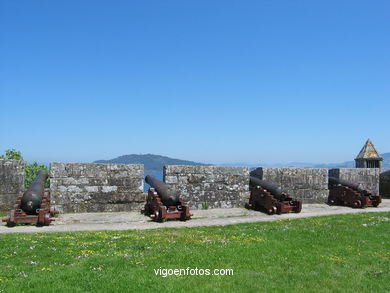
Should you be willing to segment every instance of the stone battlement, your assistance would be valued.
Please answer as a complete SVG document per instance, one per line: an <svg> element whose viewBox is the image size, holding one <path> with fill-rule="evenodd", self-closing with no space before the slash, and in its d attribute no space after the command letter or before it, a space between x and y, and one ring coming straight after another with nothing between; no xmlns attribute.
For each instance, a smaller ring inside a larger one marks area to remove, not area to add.
<svg viewBox="0 0 390 293"><path fill-rule="evenodd" d="M248 168L238 167L171 165L166 165L164 169L164 179L167 184L175 186L181 197L192 209L213 208L225 208L242 207L249 201L249 177L252 176L272 182L294 197L301 200L305 203L326 203L329 192L327 179L331 176L357 183L361 183L364 188L376 193L380 192L384 197L390 197L390 171L384 172L377 168L345 168L328 170L324 168L268 168L260 167L250 172ZM50 186L53 205L62 212L95 212L118 211L138 211L144 206L146 198L143 193L144 181L144 166L140 164L105 164L83 163L63 163L53 162L50 168ZM0 210L7 211L11 209L18 193L23 189L25 162L12 160L0 160Z"/></svg>

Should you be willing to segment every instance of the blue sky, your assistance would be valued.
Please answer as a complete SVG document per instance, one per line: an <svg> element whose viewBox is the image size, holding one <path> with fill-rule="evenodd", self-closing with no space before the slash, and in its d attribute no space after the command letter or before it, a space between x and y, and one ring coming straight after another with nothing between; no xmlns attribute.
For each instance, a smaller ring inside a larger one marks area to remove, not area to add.
<svg viewBox="0 0 390 293"><path fill-rule="evenodd" d="M181 1L152 0L126 1L52 1L2 0L0 4L0 152L9 148L19 149L27 160L88 162L99 159L108 159L125 154L150 153L215 164L238 162L256 163L311 162L339 162L353 159L369 137L381 152L390 152L389 126L390 122L390 1L292 1L215 1L211 0Z"/></svg>

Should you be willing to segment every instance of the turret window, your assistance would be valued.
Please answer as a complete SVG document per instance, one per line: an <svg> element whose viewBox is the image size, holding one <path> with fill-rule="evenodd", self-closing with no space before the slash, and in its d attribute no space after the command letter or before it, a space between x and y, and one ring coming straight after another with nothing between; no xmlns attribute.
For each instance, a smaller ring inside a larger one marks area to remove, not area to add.
<svg viewBox="0 0 390 293"><path fill-rule="evenodd" d="M367 162L366 160L367 166L367 168L379 168L379 161L375 160L368 160Z"/></svg>

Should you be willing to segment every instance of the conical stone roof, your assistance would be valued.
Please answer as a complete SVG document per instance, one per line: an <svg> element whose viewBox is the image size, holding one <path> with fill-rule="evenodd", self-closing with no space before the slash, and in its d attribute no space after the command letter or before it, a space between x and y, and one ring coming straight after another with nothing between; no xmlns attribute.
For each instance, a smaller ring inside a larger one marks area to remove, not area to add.
<svg viewBox="0 0 390 293"><path fill-rule="evenodd" d="M369 138L359 153L355 160L370 159L379 160L383 160L383 156L382 158L379 153L376 149L374 145L370 139Z"/></svg>

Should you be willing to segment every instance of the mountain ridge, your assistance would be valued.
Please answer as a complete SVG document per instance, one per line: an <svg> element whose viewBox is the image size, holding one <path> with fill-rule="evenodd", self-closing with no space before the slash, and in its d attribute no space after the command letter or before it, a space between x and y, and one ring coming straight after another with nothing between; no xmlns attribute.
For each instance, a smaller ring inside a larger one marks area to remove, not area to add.
<svg viewBox="0 0 390 293"><path fill-rule="evenodd" d="M207 164L191 161L172 158L165 156L150 154L140 154L138 155L134 154L129 155L123 155L113 159L107 160L97 160L92 163L107 163L130 164L144 164L145 173L150 172L162 172L164 165L193 165L206 166L211 164Z"/></svg>
<svg viewBox="0 0 390 293"><path fill-rule="evenodd" d="M146 173L154 172L161 173L164 165L190 165L209 166L213 164L208 164L172 158L165 156L150 154L133 154L129 155L123 155L113 159L107 160L98 160L93 163L108 163L131 164L144 164L145 172ZM262 166L265 167L297 167L320 168L355 168L355 161L346 161L339 163L316 163L294 162L283 164L279 163L271 164L266 164L259 163L257 164L241 163L219 164L223 166L240 166L253 168ZM390 152L381 154L384 159L383 162L383 168L386 170L390 170Z"/></svg>

